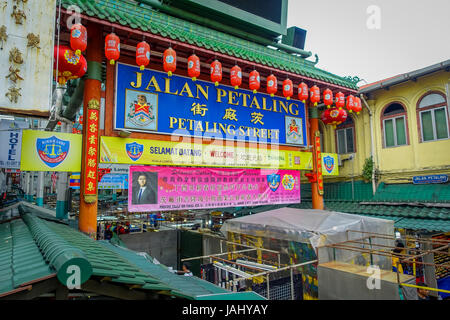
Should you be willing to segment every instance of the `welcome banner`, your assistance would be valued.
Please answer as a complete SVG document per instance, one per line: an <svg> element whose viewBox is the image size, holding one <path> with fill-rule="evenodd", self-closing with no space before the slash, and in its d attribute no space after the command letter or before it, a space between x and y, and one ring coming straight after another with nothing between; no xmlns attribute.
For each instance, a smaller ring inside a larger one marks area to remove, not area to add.
<svg viewBox="0 0 450 320"><path fill-rule="evenodd" d="M142 212L168 210L199 209L233 207L251 206L271 204L279 204L300 203L300 171L296 170L241 169L223 168L193 168L171 167L137 166L130 166L128 200L128 212Z"/></svg>
<svg viewBox="0 0 450 320"><path fill-rule="evenodd" d="M218 143L206 144L195 144L178 142L141 139L129 139L101 136L100 163L136 164L149 165L171 165L221 167L269 168L280 169L312 170L312 152L289 151L274 149L235 147L233 143L230 147L223 141L218 140Z"/></svg>

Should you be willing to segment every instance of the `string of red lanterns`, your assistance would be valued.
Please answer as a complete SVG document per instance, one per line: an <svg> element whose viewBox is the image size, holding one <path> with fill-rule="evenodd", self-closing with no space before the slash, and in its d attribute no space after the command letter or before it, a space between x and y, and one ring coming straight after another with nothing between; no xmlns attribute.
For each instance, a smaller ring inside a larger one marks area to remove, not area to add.
<svg viewBox="0 0 450 320"><path fill-rule="evenodd" d="M335 126L345 121L349 113L354 112L358 114L362 111L361 99L350 95L346 97L342 92L338 92L334 99L332 90L328 88L323 91L323 102L327 108L322 114L321 118L324 123ZM321 95L320 88L314 84L310 89L306 83L302 82L298 85L298 99L304 103L309 100L315 108L321 100ZM113 32L105 37L105 55L112 65L120 58L120 39ZM87 36L86 29L81 25L73 25L71 32L75 37L71 41L72 49L76 50L76 54L85 50L87 41ZM144 40L137 45L136 52L136 63L142 71L150 63L150 46ZM176 70L176 66L177 58L176 51L170 47L163 52L163 69L170 77ZM200 75L200 59L194 53L188 58L187 65L187 72L189 76L194 82ZM221 62L216 59L210 64L210 79L217 86L222 80L223 75ZM230 69L230 84L237 90L242 84L242 70L237 64ZM260 88L260 73L256 70L252 70L249 75L249 87L255 94ZM272 98L277 92L277 78L271 73L266 80L266 91ZM294 86L292 81L288 78L283 81L282 90L283 96L289 101L293 95ZM335 103L335 107L331 106Z"/></svg>

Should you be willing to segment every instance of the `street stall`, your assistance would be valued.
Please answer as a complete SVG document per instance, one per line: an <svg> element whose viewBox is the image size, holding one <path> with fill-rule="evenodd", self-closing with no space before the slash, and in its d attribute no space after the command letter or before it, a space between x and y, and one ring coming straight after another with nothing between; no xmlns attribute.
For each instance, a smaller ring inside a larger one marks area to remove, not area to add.
<svg viewBox="0 0 450 320"><path fill-rule="evenodd" d="M394 234L393 221L365 217L337 212L321 210L311 210L288 208L278 209L228 220L224 224L221 230L229 241L277 251L281 253L279 266L285 267L300 264L304 264L298 268L302 281L303 299L319 299L319 291L317 267L317 261L323 253L317 249L325 245L353 239L354 235L349 235L346 230L353 230L389 234ZM275 254L258 252L255 263L275 265L278 258ZM376 263L390 268L390 260L377 257ZM389 245L391 240L377 239L377 244ZM344 256L346 261L351 261L356 257ZM233 255L231 260L237 259L240 255ZM229 251L235 250L232 244Z"/></svg>

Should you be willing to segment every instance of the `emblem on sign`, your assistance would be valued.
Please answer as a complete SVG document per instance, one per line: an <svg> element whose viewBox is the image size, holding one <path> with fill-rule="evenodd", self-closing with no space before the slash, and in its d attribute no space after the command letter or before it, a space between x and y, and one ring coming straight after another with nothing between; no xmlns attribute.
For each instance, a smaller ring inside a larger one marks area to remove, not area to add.
<svg viewBox="0 0 450 320"><path fill-rule="evenodd" d="M143 153L144 147L143 145L135 142L131 143L129 143L125 145L127 154L131 160L135 161L139 160L139 159Z"/></svg>
<svg viewBox="0 0 450 320"><path fill-rule="evenodd" d="M133 123L138 126L144 127L151 123L155 118L153 111L153 106L148 103L145 95L142 94L137 96L137 101L134 101L130 106L130 111L128 115L128 119Z"/></svg>
<svg viewBox="0 0 450 320"><path fill-rule="evenodd" d="M41 160L48 166L52 168L56 167L64 161L68 153L70 146L70 141L61 140L54 136L43 139L38 138L36 141L36 146L38 154Z"/></svg>
<svg viewBox="0 0 450 320"><path fill-rule="evenodd" d="M291 175L284 175L282 182L283 186L285 190L293 190L293 189L295 185L295 180L293 176Z"/></svg>
<svg viewBox="0 0 450 320"><path fill-rule="evenodd" d="M271 174L267 176L267 178L268 184L270 189L275 192L278 188L280 184L280 175L278 174Z"/></svg>
<svg viewBox="0 0 450 320"><path fill-rule="evenodd" d="M326 170L328 173L331 173L334 169L335 164L334 159L334 158L330 156L327 156L323 158L323 162Z"/></svg>
<svg viewBox="0 0 450 320"><path fill-rule="evenodd" d="M286 140L288 143L297 144L303 144L302 127L301 119L300 118L290 117L285 117L286 125Z"/></svg>

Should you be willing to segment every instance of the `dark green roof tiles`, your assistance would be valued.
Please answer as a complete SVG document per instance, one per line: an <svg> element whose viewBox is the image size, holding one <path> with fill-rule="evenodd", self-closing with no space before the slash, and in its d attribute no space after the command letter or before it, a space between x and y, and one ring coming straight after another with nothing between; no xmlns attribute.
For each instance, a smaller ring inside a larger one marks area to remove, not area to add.
<svg viewBox="0 0 450 320"><path fill-rule="evenodd" d="M67 9L71 5L75 4L80 8L82 13L91 16L133 28L151 32L166 37L184 42L232 56L259 63L281 70L289 71L297 74L339 85L350 89L357 90L357 86L354 82L321 69L315 68L314 63L297 56L276 50L208 28L156 11L147 6L124 0L62 0L62 6Z"/></svg>

